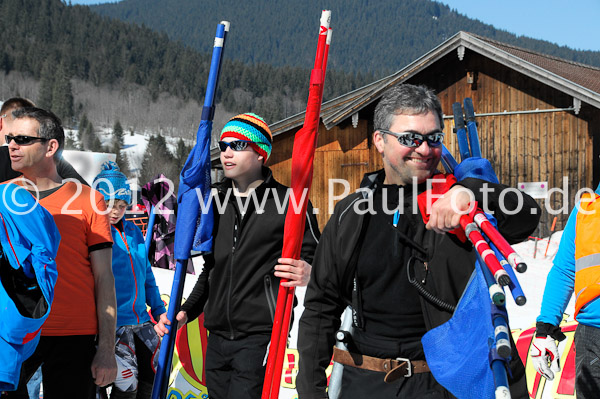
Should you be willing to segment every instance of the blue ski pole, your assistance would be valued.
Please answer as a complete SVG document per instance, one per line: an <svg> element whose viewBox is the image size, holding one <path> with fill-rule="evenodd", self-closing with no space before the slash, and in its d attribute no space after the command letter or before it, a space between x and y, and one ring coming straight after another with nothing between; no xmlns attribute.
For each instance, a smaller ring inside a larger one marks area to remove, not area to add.
<svg viewBox="0 0 600 399"><path fill-rule="evenodd" d="M497 352L495 347L490 348L489 362L493 373L495 389L495 399L511 399L508 380L506 366L506 359L502 358Z"/></svg>
<svg viewBox="0 0 600 399"><path fill-rule="evenodd" d="M479 254L477 254L478 260L476 263L482 273L487 284L491 302L497 305L504 305L505 301L505 293L501 287L496 281L494 277L489 269L485 264L483 260Z"/></svg>
<svg viewBox="0 0 600 399"><path fill-rule="evenodd" d="M493 242L486 236L485 236L491 249L493 250L496 256L507 273L512 281L508 285L514 300L517 305L522 306L526 303L526 298L514 271L510 264L500 252Z"/></svg>
<svg viewBox="0 0 600 399"><path fill-rule="evenodd" d="M199 199L197 195L198 191L205 195L210 189L210 140L215 107L214 100L221 64L222 52L227 32L229 28L229 22L221 22L217 28L201 121L197 135L197 141L188 158L180 175L180 183L178 195L179 215L186 215L177 221L175 236L175 256L177 260L167 316L171 323L162 340L152 395L152 399L162 399L166 397L177 328L176 316L180 308L185 279L186 266L193 248L205 253L212 249L212 209L205 214L199 210ZM199 223L208 218L208 223Z"/></svg>
<svg viewBox="0 0 600 399"><path fill-rule="evenodd" d="M156 217L154 205L152 205L150 211L148 221L146 228L145 244L146 254L148 256L151 243L153 234L153 228L155 223L155 219Z"/></svg>

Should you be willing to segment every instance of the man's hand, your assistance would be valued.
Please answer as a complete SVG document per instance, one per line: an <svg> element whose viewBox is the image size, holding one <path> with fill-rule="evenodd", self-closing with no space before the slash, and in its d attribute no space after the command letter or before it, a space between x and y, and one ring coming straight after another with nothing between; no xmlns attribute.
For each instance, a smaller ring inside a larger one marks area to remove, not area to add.
<svg viewBox="0 0 600 399"><path fill-rule="evenodd" d="M447 192L432 205L429 221L425 227L429 230L433 230L438 233L442 234L451 231L460 226L460 220L461 216L467 214L470 210L470 205L474 198L473 193L468 189L462 186L456 185Z"/></svg>
<svg viewBox="0 0 600 399"><path fill-rule="evenodd" d="M102 387L106 386L115 381L117 374L117 365L115 357L114 347L102 349L99 347L93 360L91 367L92 376L96 385Z"/></svg>
<svg viewBox="0 0 600 399"><path fill-rule="evenodd" d="M535 370L548 380L553 380L554 376L554 372L560 371L560 359L555 341L552 337L549 336L545 337L536 337L533 341L530 351L530 356Z"/></svg>
<svg viewBox="0 0 600 399"><path fill-rule="evenodd" d="M160 319L158 323L153 327L158 336L162 337L169 332L166 326L171 325L171 321L167 319L166 313L160 315ZM178 330L187 323L188 319L187 313L185 311L181 311L177 314L176 319L178 323Z"/></svg>
<svg viewBox="0 0 600 399"><path fill-rule="evenodd" d="M282 282L281 285L285 287L292 287L305 286L309 283L312 266L303 260L297 260L289 258L281 258L278 260L279 264L275 266L275 276L280 278L290 280L287 282Z"/></svg>

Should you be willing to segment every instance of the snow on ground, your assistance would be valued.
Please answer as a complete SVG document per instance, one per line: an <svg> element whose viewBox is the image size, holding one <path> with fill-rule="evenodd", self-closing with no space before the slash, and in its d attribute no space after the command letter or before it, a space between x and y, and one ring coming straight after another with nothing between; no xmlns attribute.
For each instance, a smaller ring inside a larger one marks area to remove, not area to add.
<svg viewBox="0 0 600 399"><path fill-rule="evenodd" d="M130 171L132 176L137 176L142 164L144 154L150 138L152 134L148 132L130 134L129 132L125 131L123 135L124 142L123 151L127 156L130 164ZM104 128L98 133L98 136L103 146L108 147L111 145L112 135L112 128ZM176 137L164 136L169 151L174 152L180 138ZM78 130L74 129L65 129L65 135L77 142ZM186 140L186 144L190 144ZM134 186L136 185L134 181Z"/></svg>
<svg viewBox="0 0 600 399"><path fill-rule="evenodd" d="M548 238L537 240L531 240L512 246L515 250L524 260L528 267L526 273L516 273L517 278L527 299L525 306L519 306L515 304L508 290L506 290L507 301L506 306L509 316L511 329L526 329L535 325L535 320L540 311L547 275L552 266L552 262L557 251L559 242L562 235L562 231L554 233L551 237L549 247L548 244ZM568 320L572 320L574 312L574 300L572 297L565 312L569 316ZM547 254L545 257L546 247L548 246Z"/></svg>

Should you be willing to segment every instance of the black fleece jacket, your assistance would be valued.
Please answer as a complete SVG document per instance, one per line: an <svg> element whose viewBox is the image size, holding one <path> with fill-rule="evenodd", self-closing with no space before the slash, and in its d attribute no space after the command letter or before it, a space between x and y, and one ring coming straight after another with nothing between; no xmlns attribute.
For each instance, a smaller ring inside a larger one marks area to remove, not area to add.
<svg viewBox="0 0 600 399"><path fill-rule="evenodd" d="M305 309L300 320L298 346L300 356L297 383L299 398L327 398L325 369L329 364L335 342L335 333L340 325L340 316L347 305L351 305L352 284L355 274L356 262L351 261L356 248L362 245L359 241L365 218L364 214L367 204L365 200L384 179L384 170L365 175L361 187L366 190L352 194L338 203L332 216L324 229L314 259L311 279L307 288L304 303ZM415 265L416 280L423 282L428 291L452 305L457 304L472 273L476 256L473 247L468 243L462 243L454 234L439 234L426 229L420 212L414 212L406 203L402 217L407 217L412 225L413 240L427 250L429 261L426 265L418 261ZM523 195L522 211L510 217L501 213L499 203L500 193L506 186L498 184L487 183L494 191L488 195L488 209L494 210L500 232L509 242L514 243L524 240L535 230L541 213L538 205L530 196ZM425 326L429 330L449 320L453 313L435 306L420 297ZM469 178L458 183L474 192L476 200L481 203L483 199L480 189L486 181ZM524 369L517 354L512 365L514 377L524 382ZM517 209L518 197L514 192L509 192L503 198L507 210ZM423 183L418 188L418 192L424 191L426 187ZM406 263L409 259L398 259L398 263ZM362 353L373 357L379 354ZM393 307L401 304L389 304Z"/></svg>
<svg viewBox="0 0 600 399"><path fill-rule="evenodd" d="M244 337L251 334L271 334L273 317L280 279L274 276L274 267L281 256L283 243L285 217L287 210L286 191L287 187L275 181L269 169L264 168L265 181L256 190L256 196L259 205L264 200L263 212L259 213L252 198L237 198L243 202L248 199L249 206L244 215L231 189L231 180L227 179L216 185L221 203L225 204L224 212L220 214L215 200L215 224L213 238L214 245L212 254L205 256L204 268L192 292L181 308L188 313L189 322L204 312L204 325L211 332L232 340ZM320 234L316 220L309 202L301 254L301 258L311 264ZM280 207L286 212L278 212Z"/></svg>

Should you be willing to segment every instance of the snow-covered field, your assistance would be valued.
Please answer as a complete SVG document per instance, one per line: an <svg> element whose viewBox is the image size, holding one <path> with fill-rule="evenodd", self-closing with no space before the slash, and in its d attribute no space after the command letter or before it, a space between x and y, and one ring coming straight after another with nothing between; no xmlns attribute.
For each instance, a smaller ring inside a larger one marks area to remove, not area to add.
<svg viewBox="0 0 600 399"><path fill-rule="evenodd" d="M521 274L517 273L517 277L528 301L524 306L519 306L514 303L511 296L507 292L507 305L506 305L510 320L510 327L513 329L525 329L533 326L540 310L547 274L552 266L552 262L556 253L560 239L562 235L562 230L552 235L549 246L547 238L539 240L530 240L513 246L517 253L523 257L528 266L527 272ZM568 320L571 320L574 313L574 301L572 298L565 312L570 316ZM547 254L545 257L544 255L548 246ZM538 242L536 247L535 241Z"/></svg>

